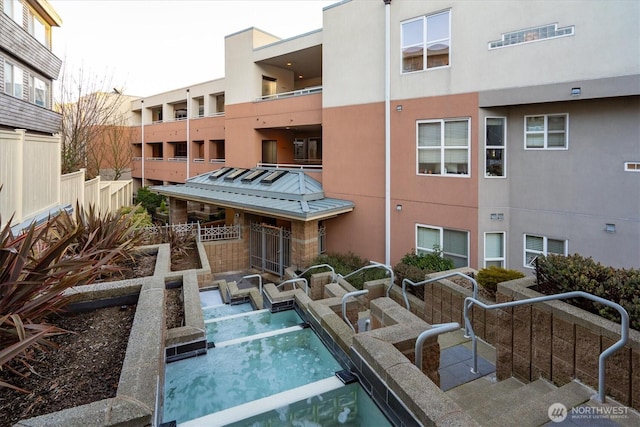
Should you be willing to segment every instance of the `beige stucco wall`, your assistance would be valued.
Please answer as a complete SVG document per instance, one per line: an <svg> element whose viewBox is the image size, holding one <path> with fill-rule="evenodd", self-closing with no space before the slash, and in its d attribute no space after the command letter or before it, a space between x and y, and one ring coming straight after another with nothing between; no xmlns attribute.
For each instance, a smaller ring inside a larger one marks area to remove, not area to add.
<svg viewBox="0 0 640 427"><path fill-rule="evenodd" d="M640 68L640 27L637 22L640 15L640 3L631 1L557 1L551 8L547 1L508 2L500 1L431 1L427 2L395 0L390 5L391 27L391 99L401 99L570 81L636 74ZM323 38L324 105L328 107L382 101L384 97L385 9L383 1L351 0L326 9L324 13ZM401 21L442 11L451 9L451 51L450 66L401 75ZM575 35L544 40L489 50L488 42L500 40L503 33L546 25L556 23L558 27L575 26ZM625 43L611 43L623 39ZM602 31L593 31L596 26Z"/></svg>

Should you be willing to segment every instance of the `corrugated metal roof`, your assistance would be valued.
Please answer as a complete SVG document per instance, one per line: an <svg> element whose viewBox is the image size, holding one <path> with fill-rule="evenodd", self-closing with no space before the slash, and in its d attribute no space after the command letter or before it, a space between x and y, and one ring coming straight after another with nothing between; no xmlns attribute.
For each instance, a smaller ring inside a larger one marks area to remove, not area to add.
<svg viewBox="0 0 640 427"><path fill-rule="evenodd" d="M185 184L165 186L153 186L152 190L166 196L236 208L252 212L301 220L318 219L352 211L355 205L350 201L325 197L321 183L301 171L267 168L259 168L247 169L245 173L236 168L228 168L228 171L219 170L210 172L188 179ZM265 172L250 181L244 179L261 170ZM228 179L236 172L240 174L234 179ZM269 183L269 178L277 178Z"/></svg>

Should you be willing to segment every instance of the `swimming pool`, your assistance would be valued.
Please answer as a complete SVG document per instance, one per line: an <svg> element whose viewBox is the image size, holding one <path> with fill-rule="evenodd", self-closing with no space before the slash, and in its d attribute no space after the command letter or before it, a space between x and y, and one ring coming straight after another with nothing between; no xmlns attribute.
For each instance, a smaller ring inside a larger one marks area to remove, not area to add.
<svg viewBox="0 0 640 427"><path fill-rule="evenodd" d="M256 339L222 347L209 349L206 355L174 362L167 365L165 371L165 402L163 418L165 422L174 420L180 423L287 390L332 377L342 368L310 328L306 328Z"/></svg>
<svg viewBox="0 0 640 427"><path fill-rule="evenodd" d="M163 422L176 421L180 427L219 426L271 426L280 425L303 426L337 425L358 426L388 426L392 425L358 382L352 383L339 373L350 375L331 353L312 328L307 325L294 309L271 314L268 310L250 311L250 303L233 306L223 303L216 291L207 291L202 303L207 330L207 341L213 341L215 345L204 355L165 364Z"/></svg>

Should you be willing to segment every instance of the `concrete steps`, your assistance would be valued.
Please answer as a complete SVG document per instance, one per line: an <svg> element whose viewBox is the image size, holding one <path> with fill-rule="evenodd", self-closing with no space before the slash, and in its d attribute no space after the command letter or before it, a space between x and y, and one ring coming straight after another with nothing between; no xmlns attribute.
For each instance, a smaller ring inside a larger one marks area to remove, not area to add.
<svg viewBox="0 0 640 427"><path fill-rule="evenodd" d="M497 383L493 375L488 375L449 390L445 393L480 425L488 427L500 427L514 425L525 427L550 426L619 426L628 427L640 425L640 415L635 411L609 399L606 404L601 404L592 399L596 391L576 381L558 387L543 378L528 384L523 383L514 377ZM552 421L549 417L549 408L560 402L567 410L566 417L563 422ZM573 413L571 408L576 408Z"/></svg>

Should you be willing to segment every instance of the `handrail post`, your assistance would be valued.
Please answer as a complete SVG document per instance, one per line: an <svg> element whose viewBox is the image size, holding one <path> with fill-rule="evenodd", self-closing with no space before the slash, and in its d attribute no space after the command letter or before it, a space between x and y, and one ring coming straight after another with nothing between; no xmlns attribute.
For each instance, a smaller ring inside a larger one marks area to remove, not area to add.
<svg viewBox="0 0 640 427"><path fill-rule="evenodd" d="M410 310L410 306L406 292L406 283L407 283L415 287L450 277L455 276L459 276L464 278L468 280L472 283L472 290L473 298L477 300L478 298L478 285L476 280L470 276L467 275L460 272L452 272L434 278L430 278L416 283L412 282L410 279L404 278L402 284L402 292L405 303L407 310ZM464 337L469 338L470 337L468 328L465 323L465 332Z"/></svg>
<svg viewBox="0 0 640 427"><path fill-rule="evenodd" d="M368 290L359 290L361 291L357 291L349 292L343 295L342 300L342 314L343 318L353 331L356 332L355 329L351 323L348 319L346 315L346 300L350 297L354 296L353 297L365 294L369 292Z"/></svg>
<svg viewBox="0 0 640 427"><path fill-rule="evenodd" d="M425 340L430 337L435 335L436 336L440 334L455 331L461 328L458 322L450 322L449 323L437 324L431 325L431 329L426 330L421 333L418 337L416 341L415 348L415 364L422 372L422 348Z"/></svg>
<svg viewBox="0 0 640 427"><path fill-rule="evenodd" d="M597 398L600 403L605 403L606 398L605 393L605 362L608 357L627 343L629 332L629 317L627 312L623 307L618 304L600 297L581 291L574 291L565 293L531 298L490 305L485 304L475 298L467 297L464 304L464 314L465 324L469 329L472 340L472 349L473 365L472 372L477 371L477 362L476 337L469 319L469 311L473 305L477 305L486 310L500 309L523 305L527 305L546 301L575 298L579 297L588 299L615 309L620 313L621 319L621 336L619 340L600 354L598 366L599 370L598 375L598 393Z"/></svg>

